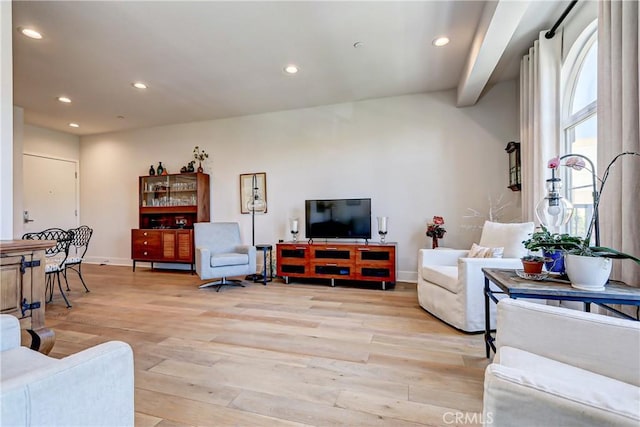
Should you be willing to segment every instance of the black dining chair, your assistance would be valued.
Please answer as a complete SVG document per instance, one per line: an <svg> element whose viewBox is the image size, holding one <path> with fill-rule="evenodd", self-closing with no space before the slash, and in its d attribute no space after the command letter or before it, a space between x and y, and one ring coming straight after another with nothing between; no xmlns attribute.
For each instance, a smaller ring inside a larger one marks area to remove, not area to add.
<svg viewBox="0 0 640 427"><path fill-rule="evenodd" d="M68 230L74 234L69 249L69 253L64 264L63 274L67 287L67 291L70 291L67 277L67 270L72 270L77 273L84 287L86 292L90 292L83 278L81 268L83 260L88 248L89 243L93 233L93 229L85 225L73 229Z"/></svg>
<svg viewBox="0 0 640 427"><path fill-rule="evenodd" d="M45 250L46 263L45 268L46 288L49 293L49 298L47 302L53 301L53 289L56 280L60 291L68 309L72 307L67 298L62 288L60 277L61 273L64 274L64 268L65 262L68 256L70 245L73 239L74 232L57 228L51 228L43 231L26 233L22 236L22 240L47 240L56 241L55 245Z"/></svg>

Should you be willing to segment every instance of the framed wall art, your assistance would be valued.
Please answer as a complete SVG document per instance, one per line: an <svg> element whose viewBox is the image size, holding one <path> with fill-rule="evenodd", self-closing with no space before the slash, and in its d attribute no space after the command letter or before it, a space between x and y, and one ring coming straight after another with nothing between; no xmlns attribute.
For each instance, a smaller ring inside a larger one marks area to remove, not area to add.
<svg viewBox="0 0 640 427"><path fill-rule="evenodd" d="M248 214L252 213L249 204L250 200L256 200L255 207L255 213L267 213L267 198L266 173L262 172L260 173L249 173L240 175L240 194L241 214Z"/></svg>

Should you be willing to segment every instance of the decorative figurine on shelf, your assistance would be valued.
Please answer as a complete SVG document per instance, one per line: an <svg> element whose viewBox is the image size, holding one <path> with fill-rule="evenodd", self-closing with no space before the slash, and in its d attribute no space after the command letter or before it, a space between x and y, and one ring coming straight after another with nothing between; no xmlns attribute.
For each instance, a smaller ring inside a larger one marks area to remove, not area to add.
<svg viewBox="0 0 640 427"><path fill-rule="evenodd" d="M159 164L157 168L157 173L158 175L162 175L164 171L164 167L162 166L162 162L159 162Z"/></svg>
<svg viewBox="0 0 640 427"><path fill-rule="evenodd" d="M187 166L187 172L191 173L195 172L195 168L194 167L195 161L190 161Z"/></svg>
<svg viewBox="0 0 640 427"><path fill-rule="evenodd" d="M438 247L438 240L444 237L446 230L443 226L444 225L444 221L443 217L439 216L434 216L432 222L427 223L427 228L426 235L432 238L432 248L434 249Z"/></svg>
<svg viewBox="0 0 640 427"><path fill-rule="evenodd" d="M203 172L202 163L205 159L209 157L207 153L203 150L200 149L199 146L195 146L193 151L194 157L194 159L199 161L199 165L197 170L199 174Z"/></svg>
<svg viewBox="0 0 640 427"><path fill-rule="evenodd" d="M183 166L180 170L181 173L186 173L187 171L187 167L185 166Z"/></svg>
<svg viewBox="0 0 640 427"><path fill-rule="evenodd" d="M165 168L164 167L161 175L166 176L164 175L168 175L168 171L166 167Z"/></svg>
<svg viewBox="0 0 640 427"><path fill-rule="evenodd" d="M150 176L154 176L156 173L156 172L153 165L151 165L149 170L149 174Z"/></svg>

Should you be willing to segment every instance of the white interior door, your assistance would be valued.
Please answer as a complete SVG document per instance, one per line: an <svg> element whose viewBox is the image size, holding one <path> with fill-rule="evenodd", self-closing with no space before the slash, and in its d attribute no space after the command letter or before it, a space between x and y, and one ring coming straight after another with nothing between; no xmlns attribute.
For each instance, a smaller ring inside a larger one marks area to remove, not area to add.
<svg viewBox="0 0 640 427"><path fill-rule="evenodd" d="M78 224L77 169L77 162L27 154L23 154L23 180L24 228L24 232L39 231L54 227L65 229L76 228Z"/></svg>

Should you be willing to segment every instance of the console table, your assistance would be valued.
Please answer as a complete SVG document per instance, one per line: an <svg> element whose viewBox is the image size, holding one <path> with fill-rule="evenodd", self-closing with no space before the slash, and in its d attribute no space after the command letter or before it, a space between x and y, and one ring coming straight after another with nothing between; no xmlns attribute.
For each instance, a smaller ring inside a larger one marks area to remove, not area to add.
<svg viewBox="0 0 640 427"><path fill-rule="evenodd" d="M635 288L618 281L609 280L604 291L587 291L574 288L566 281L550 278L540 281L527 280L519 277L513 269L502 269L482 268L485 277L484 290L485 314L485 337L486 357L489 358L491 349L495 352L496 348L494 343L495 338L491 335L489 301L498 302L497 294L505 294L512 298L521 298L570 301L579 301L584 303L586 311L590 311L590 304L595 304L615 313L624 318L637 321L639 320L611 307L605 304L612 304L640 306L640 288ZM494 283L500 290L492 290L489 283Z"/></svg>
<svg viewBox="0 0 640 427"><path fill-rule="evenodd" d="M387 284L395 283L396 271L396 243L370 243L366 244L335 242L337 243L324 243L290 242L277 244L277 275L283 277L287 284L290 277L311 278L326 278L331 280L331 286L335 286L335 280L373 281L381 282L382 289L386 290Z"/></svg>
<svg viewBox="0 0 640 427"><path fill-rule="evenodd" d="M0 240L0 284L1 288L0 313L13 315L20 320L21 330L28 332L22 334L22 344L45 354L50 353L55 341L55 335L53 331L45 327L45 250L55 245L56 241L40 240Z"/></svg>

